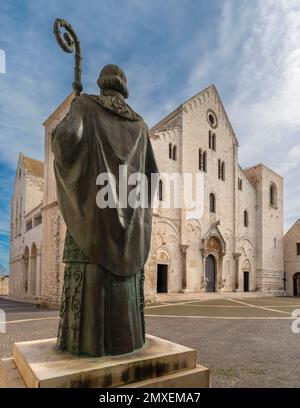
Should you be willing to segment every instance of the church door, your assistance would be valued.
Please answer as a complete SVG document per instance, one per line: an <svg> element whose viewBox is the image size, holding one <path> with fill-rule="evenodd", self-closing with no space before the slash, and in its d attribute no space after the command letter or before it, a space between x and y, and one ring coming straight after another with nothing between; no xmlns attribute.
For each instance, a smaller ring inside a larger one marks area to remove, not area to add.
<svg viewBox="0 0 300 408"><path fill-rule="evenodd" d="M244 272L244 292L249 292L249 272Z"/></svg>
<svg viewBox="0 0 300 408"><path fill-rule="evenodd" d="M296 273L295 273L293 277L294 289L294 296L300 296L300 272Z"/></svg>
<svg viewBox="0 0 300 408"><path fill-rule="evenodd" d="M158 264L157 267L157 293L167 293L168 291L168 265L162 264Z"/></svg>
<svg viewBox="0 0 300 408"><path fill-rule="evenodd" d="M205 271L205 275L207 283L206 284L206 292L215 292L216 290L215 285L216 287L216 263L215 258L213 255L209 255L206 260Z"/></svg>

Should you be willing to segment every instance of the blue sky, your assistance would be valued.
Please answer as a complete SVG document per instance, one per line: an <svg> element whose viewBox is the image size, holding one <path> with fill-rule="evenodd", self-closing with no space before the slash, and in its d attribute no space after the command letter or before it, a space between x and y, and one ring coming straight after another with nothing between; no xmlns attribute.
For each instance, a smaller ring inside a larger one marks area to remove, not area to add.
<svg viewBox="0 0 300 408"><path fill-rule="evenodd" d="M53 34L53 23L56 17L62 17L71 23L80 38L83 54L83 71L82 78L85 92L98 93L96 81L100 68L107 63L121 64L127 74L131 96L129 102L146 120L150 126L179 105L183 101L212 83L216 85L240 142L240 164L244 167L263 162L285 177L285 228L289 227L300 215L300 137L300 0L224 0L108 0L66 0L0 0L0 48L6 52L7 74L0 74L0 199L0 263L7 268L9 241L9 202L19 150L34 158L43 159L43 122L55 108L70 93L73 76L73 56L63 53L57 44Z"/></svg>

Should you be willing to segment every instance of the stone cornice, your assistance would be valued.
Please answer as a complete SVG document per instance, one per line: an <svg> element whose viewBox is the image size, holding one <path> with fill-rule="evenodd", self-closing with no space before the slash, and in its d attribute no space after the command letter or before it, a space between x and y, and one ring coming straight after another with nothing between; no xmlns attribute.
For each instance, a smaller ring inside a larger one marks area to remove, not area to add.
<svg viewBox="0 0 300 408"><path fill-rule="evenodd" d="M50 208L57 206L58 206L58 202L57 201L53 201L53 202L41 208L41 210L42 212L49 209Z"/></svg>

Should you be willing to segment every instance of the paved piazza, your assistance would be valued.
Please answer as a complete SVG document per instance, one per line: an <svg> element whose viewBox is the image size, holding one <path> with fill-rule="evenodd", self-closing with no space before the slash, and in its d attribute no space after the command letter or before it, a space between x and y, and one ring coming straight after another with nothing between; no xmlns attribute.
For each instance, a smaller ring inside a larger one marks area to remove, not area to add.
<svg viewBox="0 0 300 408"><path fill-rule="evenodd" d="M292 311L300 308L300 298L282 297L270 298L257 298L236 297L229 299L220 298L214 299L177 301L173 303L166 301L146 307L146 325L148 333L197 349L199 363L205 365L211 369L211 387L300 387L300 334L294 334L291 329L293 321L291 317ZM17 341L56 337L58 321L58 311L43 309L32 304L0 298L0 309L6 310L7 326L7 334L0 334L0 357L10 357L13 343Z"/></svg>

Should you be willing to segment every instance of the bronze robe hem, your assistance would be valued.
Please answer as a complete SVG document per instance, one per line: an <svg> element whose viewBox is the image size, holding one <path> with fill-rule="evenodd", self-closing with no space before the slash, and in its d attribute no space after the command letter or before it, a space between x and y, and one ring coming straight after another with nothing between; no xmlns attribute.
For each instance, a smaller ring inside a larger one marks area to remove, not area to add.
<svg viewBox="0 0 300 408"><path fill-rule="evenodd" d="M89 263L74 242L70 245L72 239L67 232L65 251L65 259L67 253L69 259L66 263L57 345L60 350L68 351L73 354L97 357L130 353L142 347L145 341L143 300L143 271L128 277L121 277L113 274L98 265Z"/></svg>

